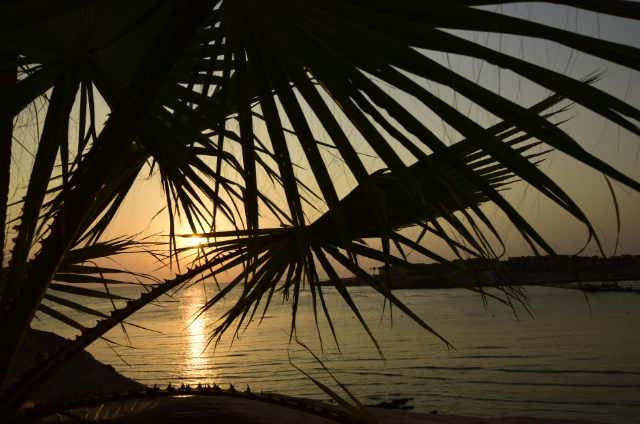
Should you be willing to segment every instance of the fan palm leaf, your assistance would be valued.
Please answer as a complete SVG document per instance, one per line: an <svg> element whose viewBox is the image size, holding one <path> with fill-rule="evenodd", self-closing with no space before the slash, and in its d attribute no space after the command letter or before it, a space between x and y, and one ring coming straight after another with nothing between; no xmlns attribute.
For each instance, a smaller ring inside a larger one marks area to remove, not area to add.
<svg viewBox="0 0 640 424"><path fill-rule="evenodd" d="M289 290L293 291L291 336L294 336L296 311L302 284L301 277L308 283L315 306L316 294L321 301L323 310L335 339L336 335L329 311L325 308L319 275L314 264L316 258L332 284L336 288L377 345L376 341L335 269L335 262L341 263L352 273L375 288L403 311L411 316L430 332L438 334L393 296L382 281L372 278L356 263L351 263L340 250L371 259L409 268L416 268L404 258L390 255L388 250L384 252L364 246L362 239L387 238L400 245L414 249L418 246L397 231L406 226L431 223L437 226L437 220L443 217L457 228L462 236L472 242L476 241L466 227L456 216L455 212L462 212L488 200L484 193L471 186L455 183L462 178L455 169L447 169L447 180L458 188L454 194L448 186L440 186L427 170L434 164L442 161L441 155L435 153L408 167L412 185L407 185L392 172L378 172L369 176L366 185L359 185L340 201L340 209L348 232L346 237L335 224L331 211L327 212L308 226L268 229L258 231L234 231L198 234L201 238L233 238L223 242L204 243L197 247L204 257L218 258L220 254L226 255L225 265L208 272L206 276L213 275L253 258L260 258L246 268L219 293L203 306L201 313L213 307L231 291L238 288L242 293L237 303L223 315L221 324L213 331L212 340L220 337L235 323L236 332L245 322L250 322L263 299L267 298L262 315L266 313L272 296L277 290L288 296ZM473 139L466 139L452 145L448 150L489 185L497 190L513 181L514 174L493 159ZM504 143L522 154L540 144L528 142L528 138L507 122L501 122L488 131L502 138ZM530 109L542 113L562 100L559 96L551 96ZM480 243L473 243L469 252L479 257L490 255ZM427 258L446 263L445 259L425 248L418 248ZM379 201L374 205L369 199L367 189L374 189ZM370 210L373 206L385 211L384 220ZM523 155L530 160L536 160L546 152ZM453 280L453 284L457 284L472 288L469 284ZM456 242L445 234L444 238L449 244ZM446 280L447 275L431 275ZM508 296L518 292L504 291ZM451 266L455 270L465 272L456 266ZM545 114L550 117L559 111ZM333 259L333 265L327 255Z"/></svg>

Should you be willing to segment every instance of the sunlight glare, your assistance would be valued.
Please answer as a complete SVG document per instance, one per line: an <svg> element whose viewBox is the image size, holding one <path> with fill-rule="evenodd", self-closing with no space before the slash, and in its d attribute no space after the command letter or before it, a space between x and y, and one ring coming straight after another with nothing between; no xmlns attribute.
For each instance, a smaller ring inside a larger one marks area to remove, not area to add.
<svg viewBox="0 0 640 424"><path fill-rule="evenodd" d="M178 243L179 243L179 247L184 248L196 248L202 246L202 245L207 243L207 238L195 236L186 237L182 237Z"/></svg>

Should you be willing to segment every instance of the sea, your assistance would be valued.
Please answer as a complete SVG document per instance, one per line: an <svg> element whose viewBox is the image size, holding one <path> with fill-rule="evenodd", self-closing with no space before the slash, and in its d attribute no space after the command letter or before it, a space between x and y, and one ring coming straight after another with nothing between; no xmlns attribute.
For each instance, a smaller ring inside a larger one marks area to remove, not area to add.
<svg viewBox="0 0 640 424"><path fill-rule="evenodd" d="M601 292L586 294L578 290L532 286L522 287L529 306L508 305L463 289L436 289L396 290L392 292L451 344L449 346L386 302L368 287L350 287L350 293L379 345L378 349L347 304L334 289L324 288L325 298L335 329L337 343L322 315L315 321L310 292L302 292L296 316L296 336L291 338L292 307L288 301L275 297L261 322L261 308L251 324L241 327L235 336L233 327L217 344L209 336L222 315L235 303L233 295L199 316L200 307L219 290L214 284L200 283L165 296L132 316L125 325L114 329L87 349L95 358L114 367L120 373L148 385L217 384L225 388L232 384L237 390L269 391L324 400L330 399L308 376L316 379L344 398L349 398L338 383L344 385L361 403L371 405L397 400L417 412L485 416L522 416L590 419L607 423L640 423L640 295L632 293ZM70 337L77 331L45 316L35 322L34 327ZM83 298L84 305L105 311L112 307L108 301ZM122 287L118 294L133 297L141 290L137 287ZM80 321L84 320L73 311L62 310Z"/></svg>

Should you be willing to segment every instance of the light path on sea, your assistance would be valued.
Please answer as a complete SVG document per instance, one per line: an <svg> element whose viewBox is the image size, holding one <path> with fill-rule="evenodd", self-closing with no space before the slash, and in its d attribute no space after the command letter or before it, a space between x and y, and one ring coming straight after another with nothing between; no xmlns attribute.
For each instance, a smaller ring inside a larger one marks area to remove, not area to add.
<svg viewBox="0 0 640 424"><path fill-rule="evenodd" d="M597 293L585 297L580 291L535 287L525 288L535 317L530 316L519 307L517 318L510 309L493 301L484 304L478 295L459 289L427 290L402 290L393 292L453 344L456 349L449 349L394 308L392 321L381 299L370 289L359 287L350 290L381 345L386 360L381 360L373 345L349 309L334 291L328 289L326 296L340 343L339 353L323 318L320 325L324 343L322 352L313 321L310 295L306 292L298 315L298 337L312 348L343 383L366 404L408 397L416 411L491 416L524 415L542 417L588 418L614 423L636 423L640 412L640 334L636 325L640 320L640 295L620 293ZM111 364L123 374L149 385L216 383L224 385L231 383L239 389L263 390L322 399L327 397L289 363L289 354L295 364L332 387L338 389L328 376L304 349L294 343L289 345L290 306L276 299L261 325L254 323L231 344L231 333L214 350L212 345L207 346L209 332L219 315L233 302L229 299L194 322L192 318L205 299L217 289L213 286L195 286L175 294L175 300L148 306L132 318L132 323L161 332L155 333L128 326L127 331L134 349L108 346L99 341L88 349L99 360ZM42 320L35 327L68 335L72 333L52 322ZM128 344L120 329L115 329L107 337ZM128 288L122 294L135 295L136 288Z"/></svg>

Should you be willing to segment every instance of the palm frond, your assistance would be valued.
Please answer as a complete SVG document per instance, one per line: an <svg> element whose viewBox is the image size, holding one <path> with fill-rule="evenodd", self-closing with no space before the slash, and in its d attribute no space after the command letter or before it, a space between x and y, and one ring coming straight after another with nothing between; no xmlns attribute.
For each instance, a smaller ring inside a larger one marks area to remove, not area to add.
<svg viewBox="0 0 640 424"><path fill-rule="evenodd" d="M467 55L509 68L552 90L581 103L632 131L638 131L632 121L640 116L636 109L595 88L560 74L489 49L445 32L441 28L479 30L478 25L506 24L503 32L535 34L590 53L595 43L590 37L562 32L540 24L525 26L520 20L454 3L433 9L410 1L397 5L332 2L320 4L304 0L293 5L277 2L256 5L249 13L243 3L222 3L207 27L198 38L199 49L193 48L193 55L201 54L202 60L178 65L191 68L194 79L189 84L199 88L200 75L215 75L207 84L216 88L206 92L184 91L183 102L192 106L190 113L201 116L200 123L208 122L210 131L219 131L236 111L241 122L239 143L246 153L254 131L241 108L261 108L276 156L288 163L293 144L289 143L283 150L282 114L291 123L319 190L338 227L346 225L341 217L333 180L317 149L307 123L312 118L301 114L299 97L304 100L337 147L349 170L375 203L376 196L368 177L369 173L326 104L328 98L338 106L401 184L409 186L414 176L391 146L390 139L398 142L418 160L424 159L429 150L441 154L439 161L422 169L424 177L444 186L473 187L501 208L536 252L538 247L553 255L551 247L490 184L486 184L448 152L446 145L409 110L384 91L372 77L411 95L465 136L471 138L510 172L529 183L584 224L592 237L596 237L589 221L580 208L563 189L518 153L431 93L408 75L414 75L448 86L529 134L635 189L639 188L636 182L582 149L571 137L532 112L468 80L420 53L419 48ZM297 186L288 170L278 162L292 222L300 222L301 210L295 199ZM632 47L602 42L597 46L608 48L603 58L628 64L634 64L639 51ZM246 217L255 216L254 201L244 203ZM457 180L450 180L446 168L458 168ZM245 179L248 194L252 195L254 183ZM281 107L275 108L271 97L277 97ZM384 211L374 207L374 211L384 220ZM316 80L326 95L317 92ZM244 22L240 31L233 22Z"/></svg>
<svg viewBox="0 0 640 424"><path fill-rule="evenodd" d="M157 248L157 243L143 242L136 241L130 238L117 238L80 247L70 250L63 259L57 271L44 296L46 304L41 304L40 311L56 319L77 329L86 330L86 327L78 322L79 317L89 318L95 316L105 318L107 313L82 305L85 298L126 301L132 300L114 293L108 288L126 285L137 285L142 287L146 285L157 284L158 280L150 275L137 273L120 267L106 266L105 262L112 261L119 255L128 255L145 252L149 249ZM59 308L61 305L72 311L75 318Z"/></svg>
<svg viewBox="0 0 640 424"><path fill-rule="evenodd" d="M333 328L319 282L324 271L357 315L340 275L345 270L364 279L401 308L386 286L365 273L357 261L360 256L384 263L409 264L403 251L410 248L437 262L449 262L422 243L425 235L441 238L457 256L497 257L491 238L501 244L500 232L478 204L490 201L500 209L535 252L555 253L547 241L501 194L511 180L524 181L583 225L599 245L593 225L569 193L536 166L540 158L533 148L557 150L633 190L640 191L640 183L592 153L550 121L545 109L561 97L570 99L633 134L640 134L640 110L595 86L464 37L462 33L484 31L548 40L635 71L639 70L640 49L494 12L480 6L513 2L472 0L433 2L340 0L259 1L253 0L137 1L123 8L112 0L56 3L28 0L0 4L0 72L18 70L18 78L7 87L0 110L3 125L43 97L49 104L27 187L10 248L9 267L0 277L0 320L17 323L6 330L7 347L0 349L0 381L22 336L45 294L55 301L59 296L48 291L62 286L80 289L84 282L116 283L124 276L103 278L89 270L81 255L110 254L108 250L69 253L83 246L97 246L146 162L158 171L166 199L171 236L176 232L175 219L183 216L193 232L208 231L213 240L204 252L205 264L157 290L240 267L241 273L206 305L210 307L235 287L243 290L238 302L224 317L213 338L236 324L251 321L260 304L266 308L276 292L292 296L292 333L304 278ZM558 95L527 109L434 60L430 52L465 56L506 69ZM435 94L429 85L444 87L504 121L488 131ZM635 2L620 0L599 1L547 0L552 3L638 20L640 8ZM423 115L435 116L467 140L450 147ZM97 126L94 88L111 111L103 129ZM336 158L356 187L349 195L330 165ZM415 241L403 236L401 226L420 224L424 231ZM107 324L99 324L77 346L101 335ZM2 152L10 148L12 130L1 134ZM147 296L124 310L128 314L154 297ZM2 193L6 192L12 178L1 176ZM362 237L379 238L379 246L369 246ZM109 325L125 316L124 312L110 315ZM2 221L3 241L11 233ZM220 232L222 221L234 230ZM70 122L78 122L77 131L69 131ZM52 282L56 275L68 284ZM270 228L274 220L285 227ZM519 293L507 291L507 300Z"/></svg>
<svg viewBox="0 0 640 424"><path fill-rule="evenodd" d="M298 226L256 231L231 231L199 234L200 237L216 238L220 240L198 246L203 253L197 260L219 260L220 255L226 255L222 266L204 274L203 278L243 264L249 258L259 258L244 269L219 293L204 305L201 312L213 307L231 291L237 289L241 291L240 299L221 318L221 322L213 331L210 339L216 341L231 327L238 329L252 320L259 305L267 298L262 310L265 314L273 292L280 292L286 297L293 293L292 308L291 337L295 334L297 308L302 284L301 279L305 280L314 299L323 297L316 261L379 349L374 336L350 295L344 281L340 278L336 269L337 264L375 289L426 329L447 343L446 339L399 301L385 286L384 282L372 277L346 254L357 255L378 262L414 268L406 259L375 248L367 247L360 239L391 239L402 252L402 245L420 252L428 259L447 264L444 258L401 235L399 230L407 226L430 223L439 227L438 220L443 219L454 227L467 246L467 251L478 257L492 257L480 238L468 229L470 221L463 222L461 218L472 219L465 211L472 208L478 217L484 218L477 205L489 199L477 186L465 185L457 168L447 168L445 180L453 185L437 185L444 179L432 175L430 169L434 163L443 163L442 154L434 153L405 169L410 176L410 185L390 171L377 172L368 177L367 183L354 189L339 202L346 231L336 226L334 217L330 210L308 226ZM448 147L447 155L454 156L488 185L500 191L513 181L514 174L493 158L473 139L465 139ZM539 160L545 152L527 154L530 149L539 145L508 122L500 122L487 131L502 139L503 143L526 160ZM550 117L559 112L550 110L561 102L563 98L554 95L531 107L532 111ZM384 211L384 220L371 209L373 205L367 191L372 188L378 196L378 207ZM430 276L448 280L455 284L484 293L471 282L457 281L445 275ZM507 299L499 299L508 304L510 298L520 299L518 292L507 289L502 290ZM459 244L450 233L439 234L450 245ZM323 307L323 312L337 341L329 311ZM457 266L450 266L462 276L469 272Z"/></svg>

